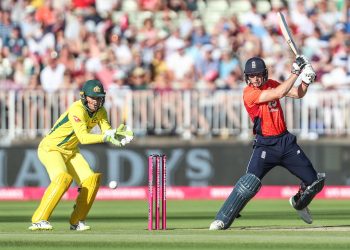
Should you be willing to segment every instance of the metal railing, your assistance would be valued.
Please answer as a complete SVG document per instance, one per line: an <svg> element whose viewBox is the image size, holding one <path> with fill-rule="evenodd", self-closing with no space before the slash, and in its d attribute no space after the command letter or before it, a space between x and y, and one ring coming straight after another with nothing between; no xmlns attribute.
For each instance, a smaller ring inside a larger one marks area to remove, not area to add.
<svg viewBox="0 0 350 250"><path fill-rule="evenodd" d="M244 139L251 135L251 124L242 102L242 90L192 91L165 91L161 92L149 90L144 91L117 90L108 92L105 104L112 126L116 127L122 122L126 123L132 127L137 136L156 135L177 135L187 139L193 136L220 136L225 137L238 136ZM56 120L69 106L73 102L79 98L78 92L70 90L50 94L39 90L0 90L0 137L2 142L10 142L19 138L35 138L40 137L48 132ZM289 130L305 138L316 138L320 136L350 136L350 91L332 91L310 90L302 100L287 98L282 99L286 122Z"/></svg>

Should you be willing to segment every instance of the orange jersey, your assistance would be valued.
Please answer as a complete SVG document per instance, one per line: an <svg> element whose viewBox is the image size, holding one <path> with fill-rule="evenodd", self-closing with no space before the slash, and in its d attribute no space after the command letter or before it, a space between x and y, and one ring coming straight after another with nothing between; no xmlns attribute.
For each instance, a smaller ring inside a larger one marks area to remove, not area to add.
<svg viewBox="0 0 350 250"><path fill-rule="evenodd" d="M244 88L243 94L243 98L245 107L251 119L254 124L253 131L254 134L258 134L264 136L276 136L281 134L287 130L286 126L283 111L281 107L279 99L273 101L262 103L258 103L259 97L263 90L275 88L281 83L270 79L261 87L257 88L251 85Z"/></svg>

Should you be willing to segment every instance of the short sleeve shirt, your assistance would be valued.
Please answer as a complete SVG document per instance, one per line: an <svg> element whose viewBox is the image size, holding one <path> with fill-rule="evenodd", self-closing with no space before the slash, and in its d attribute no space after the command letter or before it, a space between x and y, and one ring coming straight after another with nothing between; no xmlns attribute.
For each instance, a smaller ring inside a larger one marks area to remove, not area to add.
<svg viewBox="0 0 350 250"><path fill-rule="evenodd" d="M258 103L259 97L263 90L275 88L281 83L270 79L261 87L257 88L251 85L244 88L243 94L243 98L245 107L251 119L254 124L253 131L254 134L258 134L264 136L276 136L281 134L287 130L286 126L283 111L279 99L263 103Z"/></svg>

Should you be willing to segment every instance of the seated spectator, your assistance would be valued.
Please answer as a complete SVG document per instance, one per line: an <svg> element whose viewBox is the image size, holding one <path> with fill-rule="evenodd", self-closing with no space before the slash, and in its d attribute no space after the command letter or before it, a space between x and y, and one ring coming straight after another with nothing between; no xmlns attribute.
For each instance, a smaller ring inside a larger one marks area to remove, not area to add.
<svg viewBox="0 0 350 250"><path fill-rule="evenodd" d="M239 67L239 63L237 59L237 58L232 56L232 51L229 49L224 49L222 50L221 59L219 65L219 74L220 78L225 80L230 74L232 72L237 68Z"/></svg>
<svg viewBox="0 0 350 250"><path fill-rule="evenodd" d="M131 76L131 89L134 90L144 90L148 89L148 84L146 81L146 73L144 69L140 67L138 67L134 69Z"/></svg>
<svg viewBox="0 0 350 250"><path fill-rule="evenodd" d="M203 21L197 20L194 23L194 30L192 34L192 44L202 44L200 45L208 44L210 43L211 37L207 32L202 22Z"/></svg>
<svg viewBox="0 0 350 250"><path fill-rule="evenodd" d="M183 42L182 44L178 44L177 50L166 59L166 62L169 68L170 79L176 83L182 81L184 77L188 74L192 76L193 76L194 68L194 63L193 58L185 53L185 43Z"/></svg>
<svg viewBox="0 0 350 250"><path fill-rule="evenodd" d="M18 27L14 27L11 32L10 36L6 38L4 42L4 46L8 47L11 54L15 55L17 57L22 56L22 51L25 46L26 46L26 42L24 38L22 37L20 28Z"/></svg>
<svg viewBox="0 0 350 250"><path fill-rule="evenodd" d="M214 48L211 44L207 44L202 47L202 55L196 63L195 66L196 73L196 77L199 81L200 80L209 72L213 72L212 74L216 73L217 75L219 72L219 60L215 58L214 59L213 52L212 54Z"/></svg>
<svg viewBox="0 0 350 250"><path fill-rule="evenodd" d="M158 75L162 74L167 75L168 73L168 68L167 63L165 60L165 54L164 49L162 46L158 46L157 48L156 46L154 53L154 57L151 63L150 69L151 71L151 80L154 81L157 77Z"/></svg>
<svg viewBox="0 0 350 250"><path fill-rule="evenodd" d="M64 78L65 70L65 66L62 64L58 62L58 53L55 51L51 51L47 56L47 64L40 73L40 79L41 85L44 91L48 93L53 93L59 90L63 89Z"/></svg>
<svg viewBox="0 0 350 250"><path fill-rule="evenodd" d="M0 9L0 38L2 41L3 42L10 36L12 28L13 28L13 24L11 22L10 16L10 11L4 11Z"/></svg>
<svg viewBox="0 0 350 250"><path fill-rule="evenodd" d="M27 42L30 52L34 54L37 53L41 56L42 56L48 51L46 50L51 50L55 48L55 37L53 33L49 32L45 33L44 30L44 26L39 26L41 27L37 27L37 28L31 36L27 38Z"/></svg>
<svg viewBox="0 0 350 250"><path fill-rule="evenodd" d="M138 0L138 6L139 10L144 11L150 11L152 12L161 10L163 6L162 5L162 1L160 0Z"/></svg>

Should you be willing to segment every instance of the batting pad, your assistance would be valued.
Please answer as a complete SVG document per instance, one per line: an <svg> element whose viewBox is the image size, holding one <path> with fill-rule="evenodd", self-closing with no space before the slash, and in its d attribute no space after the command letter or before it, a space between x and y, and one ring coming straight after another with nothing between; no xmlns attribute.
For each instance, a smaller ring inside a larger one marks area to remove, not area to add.
<svg viewBox="0 0 350 250"><path fill-rule="evenodd" d="M73 179L70 175L64 172L60 174L50 183L43 196L39 206L32 216L32 221L33 223L38 222L42 220L44 220L48 221L53 211L57 205L63 195L67 190L71 184Z"/></svg>
<svg viewBox="0 0 350 250"><path fill-rule="evenodd" d="M72 212L70 220L70 224L73 225L78 224L79 221L83 221L85 220L90 209L95 199L98 190L100 185L101 175L101 173L95 173L89 177L82 182L73 212Z"/></svg>
<svg viewBox="0 0 350 250"><path fill-rule="evenodd" d="M249 173L241 177L236 184L235 187L219 211L216 217L216 220L220 220L224 222L224 228L226 229L230 227L234 220L238 216L240 211L243 209L250 199L252 199L255 195L260 189L261 185L260 179L254 175Z"/></svg>

